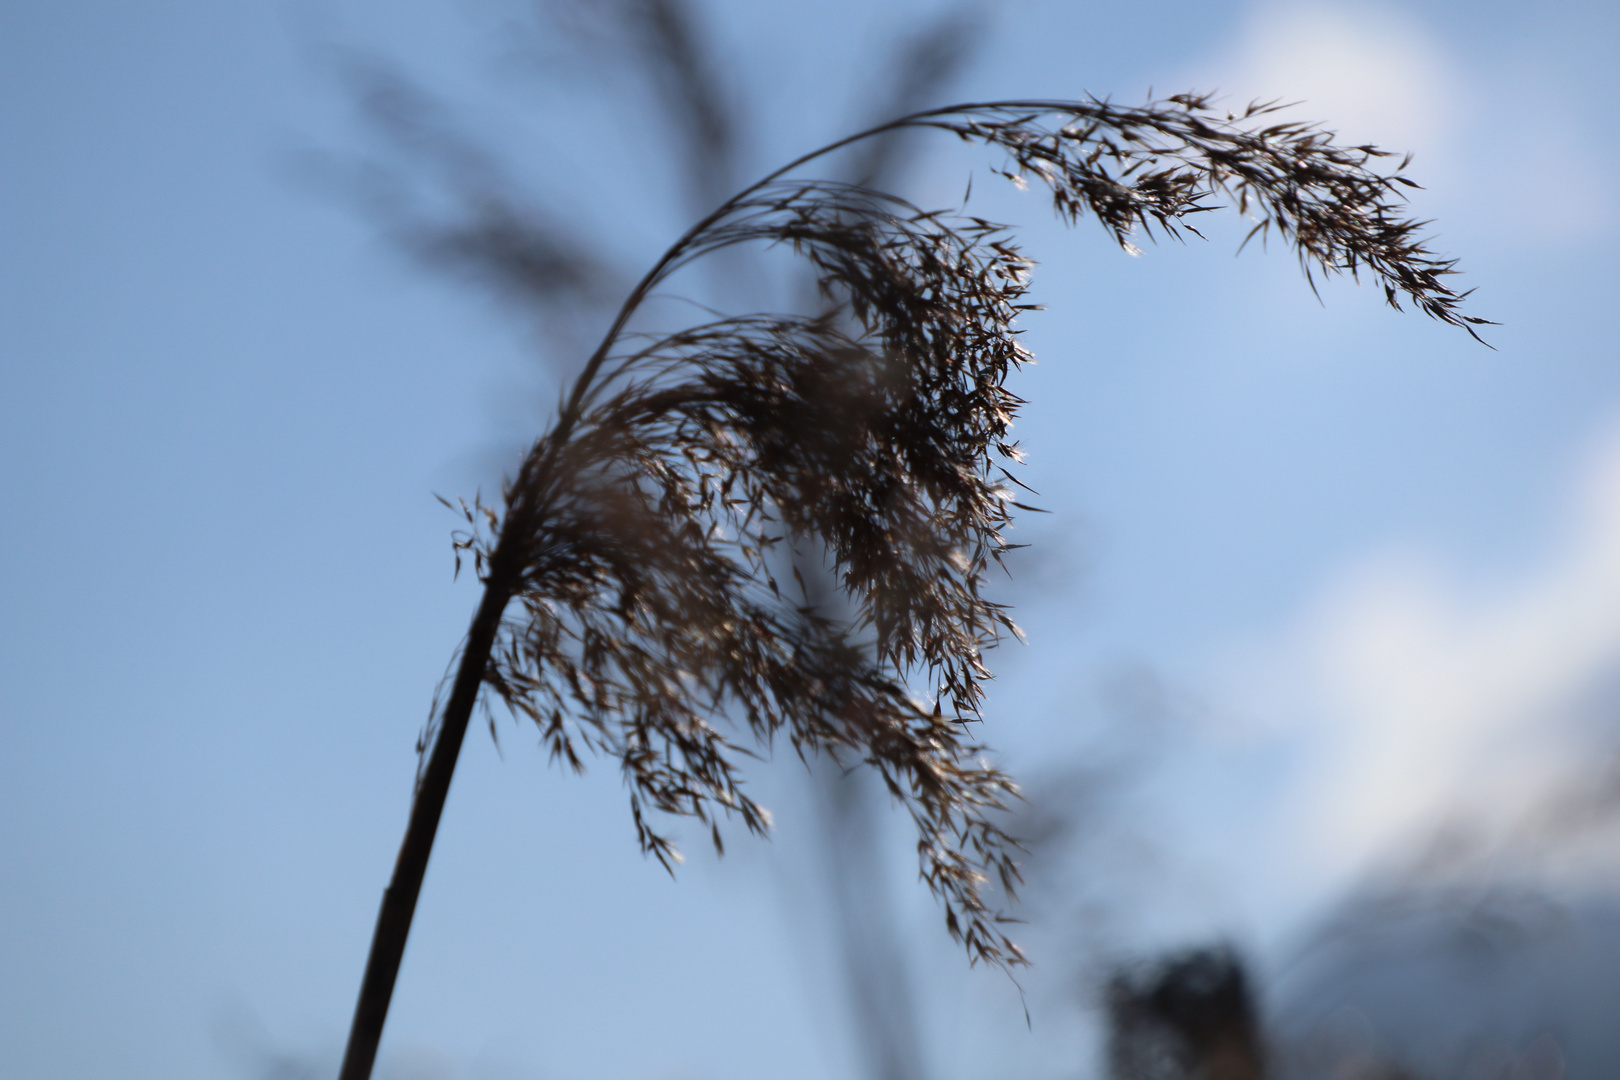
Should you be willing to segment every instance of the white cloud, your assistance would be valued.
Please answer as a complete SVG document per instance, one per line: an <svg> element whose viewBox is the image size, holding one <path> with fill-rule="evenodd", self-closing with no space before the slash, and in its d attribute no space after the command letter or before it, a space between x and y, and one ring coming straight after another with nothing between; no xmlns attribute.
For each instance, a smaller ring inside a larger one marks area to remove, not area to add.
<svg viewBox="0 0 1620 1080"><path fill-rule="evenodd" d="M1431 190L1423 201L1468 210L1515 240L1553 247L1603 240L1620 220L1610 145L1592 134L1604 124L1594 105L1593 72L1560 67L1561 57L1535 41L1502 40L1491 53L1449 51L1441 34L1406 13L1380 3L1262 0L1252 5L1233 39L1175 83L1177 89L1220 90L1225 108L1236 111L1254 99L1299 102L1282 117L1320 123L1347 144L1372 143L1390 151L1417 155L1412 174ZM1504 152L1503 132L1514 132L1515 150Z"/></svg>
<svg viewBox="0 0 1620 1080"><path fill-rule="evenodd" d="M1277 811L1302 869L1325 880L1355 874L1372 862L1430 839L1443 822L1459 822L1480 835L1507 837L1562 793L1584 784L1620 738L1620 723L1609 722L1607 748L1595 738L1589 710L1620 670L1620 434L1618 427L1589 462L1566 533L1543 562L1517 580L1472 597L1434 560L1396 552L1373 558L1340 576L1298 626L1264 655L1259 694L1301 719L1290 735L1306 743L1302 766ZM1283 693L1263 670L1291 672Z"/></svg>
<svg viewBox="0 0 1620 1080"><path fill-rule="evenodd" d="M1234 46L1211 61L1193 80L1198 87L1218 86L1233 109L1255 99L1302 102L1289 116L1322 122L1349 143L1372 142L1389 149L1427 151L1441 143L1455 125L1460 97L1449 60L1419 22L1383 6L1345 3L1272 3L1253 7Z"/></svg>

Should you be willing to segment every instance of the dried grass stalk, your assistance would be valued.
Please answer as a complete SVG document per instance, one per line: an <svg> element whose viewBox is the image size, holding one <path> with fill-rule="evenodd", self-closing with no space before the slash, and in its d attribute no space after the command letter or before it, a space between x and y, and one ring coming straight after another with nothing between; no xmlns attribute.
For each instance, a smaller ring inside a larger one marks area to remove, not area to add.
<svg viewBox="0 0 1620 1080"><path fill-rule="evenodd" d="M1093 215L1123 248L1158 229L1173 235L1222 195L1294 248L1307 274L1369 273L1389 300L1474 332L1447 280L1454 263L1430 253L1402 206L1403 175L1374 171L1375 147L1341 147L1317 127L1269 122L1270 105L1223 117L1202 97L1183 95L1135 109L1097 100L996 102L915 113L809 154L733 197L683 235L631 293L545 434L536 441L495 507L464 506L469 528L456 539L486 586L447 699L433 714L412 822L381 917L343 1076L366 1077L456 754L482 687L538 727L553 756L578 770L593 752L620 762L641 847L668 867L679 858L659 819L695 817L721 846L721 817L764 833L770 817L748 794L738 764L786 740L796 751L874 767L917 826L920 870L973 963L1024 964L985 893L993 878L1010 897L1019 881L1015 845L994 814L1017 795L1011 779L988 762L971 726L982 717L985 650L1016 629L1001 606L984 596L984 577L1009 549L1003 534L1015 502L1009 429L1019 403L1004 381L1028 357L1017 338L1030 268L1004 227L963 213L927 212L881 190L789 176L806 163L856 141L909 128L937 128L1005 152L1004 176L1045 185L1065 222ZM754 243L788 246L814 269L827 314L728 317L659 337L626 333L646 297L684 267L718 250ZM852 612L838 619L808 604L791 580L793 551L822 553Z"/></svg>

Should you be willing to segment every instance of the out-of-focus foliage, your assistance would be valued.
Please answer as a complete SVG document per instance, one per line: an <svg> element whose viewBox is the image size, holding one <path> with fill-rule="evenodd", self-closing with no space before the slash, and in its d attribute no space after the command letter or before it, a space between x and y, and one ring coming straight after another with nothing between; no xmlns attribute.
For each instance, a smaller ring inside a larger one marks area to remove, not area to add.
<svg viewBox="0 0 1620 1080"><path fill-rule="evenodd" d="M1109 987L1107 1001L1110 1022L1109 1071L1116 1080L1257 1080L1266 1073L1257 1012L1246 969L1235 952L1227 948L1194 950L1116 974Z"/></svg>

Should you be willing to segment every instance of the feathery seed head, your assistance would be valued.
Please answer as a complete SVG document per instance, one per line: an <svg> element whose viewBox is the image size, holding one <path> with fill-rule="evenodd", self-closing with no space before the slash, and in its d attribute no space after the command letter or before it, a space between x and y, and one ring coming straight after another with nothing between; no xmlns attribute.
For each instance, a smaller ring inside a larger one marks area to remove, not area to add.
<svg viewBox="0 0 1620 1080"><path fill-rule="evenodd" d="M1020 402L1004 382L1029 357L1012 325L1025 303L1029 266L1004 227L963 213L926 212L888 193L823 180L787 179L785 169L730 200L681 238L633 293L552 428L530 451L497 512L475 504L459 542L484 577L506 583L514 596L484 681L515 714L533 720L554 757L580 769L582 748L620 761L640 845L668 868L679 858L657 814L696 817L720 846L717 813L763 833L771 818L747 793L737 763L785 738L797 753L874 767L917 826L921 877L943 902L947 926L975 960L1006 966L1025 962L984 893L992 877L1010 897L1019 881L1015 842L997 822L1018 790L968 732L984 704L984 651L1016 629L1005 609L984 596L985 572L1011 548L1002 537L1018 504L1007 467L1023 457L1008 435ZM1402 296L1436 319L1474 331L1445 280L1454 263L1432 255L1400 212L1399 177L1370 170L1374 147L1337 147L1323 131L1294 123L1255 128L1270 106L1223 119L1200 96L1183 95L1135 109L1100 101L987 103L919 113L865 134L934 127L1005 152L1005 177L1045 184L1060 219L1094 216L1127 252L1136 233L1174 235L1221 193L1292 245L1308 274L1369 271L1396 307ZM624 327L652 289L706 254L744 243L787 246L812 267L827 308L818 316L756 315L720 319L660 336L628 335ZM799 568L807 559L829 568L846 610L813 601Z"/></svg>

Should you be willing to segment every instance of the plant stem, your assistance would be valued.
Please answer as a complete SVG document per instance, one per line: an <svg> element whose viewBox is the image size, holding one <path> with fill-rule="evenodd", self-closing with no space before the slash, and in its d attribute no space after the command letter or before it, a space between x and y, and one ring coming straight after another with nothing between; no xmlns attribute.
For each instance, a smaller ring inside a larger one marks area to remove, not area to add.
<svg viewBox="0 0 1620 1080"><path fill-rule="evenodd" d="M369 1080L434 840L464 736L487 668L500 622L513 591L510 577L492 567L480 605L470 627L459 667L430 757L414 799L407 828L390 884L384 893L341 1070L339 1080Z"/></svg>
<svg viewBox="0 0 1620 1080"><path fill-rule="evenodd" d="M417 791L391 883L385 890L363 979L339 1080L366 1080L370 1078L436 832L471 713L475 706L504 610L513 595L516 575L506 570L499 543L489 565L484 596L470 628L454 684L429 760ZM557 426L525 459L523 472L546 469L583 415L588 393L621 332L643 300L692 243L744 199L799 166L852 143L953 111L949 108L918 113L874 127L806 154L738 193L692 227L661 258L625 300L603 340L581 372L559 414ZM517 490L527 490L535 485L519 482Z"/></svg>

